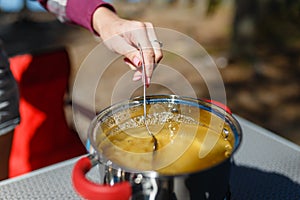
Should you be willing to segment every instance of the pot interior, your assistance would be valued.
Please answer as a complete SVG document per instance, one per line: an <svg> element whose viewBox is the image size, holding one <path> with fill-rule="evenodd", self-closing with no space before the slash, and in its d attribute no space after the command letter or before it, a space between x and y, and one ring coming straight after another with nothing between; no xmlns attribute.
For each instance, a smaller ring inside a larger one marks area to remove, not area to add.
<svg viewBox="0 0 300 200"><path fill-rule="evenodd" d="M191 173L203 170L216 165L230 158L232 154L239 145L241 131L237 121L229 114L215 105L196 99L173 96L151 96L146 99L147 107L147 115L146 122L152 134L154 134L158 141L158 150L153 153L153 140L146 129L143 114L143 98L136 98L129 101L114 105L104 110L95 118L90 127L89 134L92 145L97 152L101 163L114 167L136 172L141 171L155 171L161 174L167 175L171 175Z"/></svg>

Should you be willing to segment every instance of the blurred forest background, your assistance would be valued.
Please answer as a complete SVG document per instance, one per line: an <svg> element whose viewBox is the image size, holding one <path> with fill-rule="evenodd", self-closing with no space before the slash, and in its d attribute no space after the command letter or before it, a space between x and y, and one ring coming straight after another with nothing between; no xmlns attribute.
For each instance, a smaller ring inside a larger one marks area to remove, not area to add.
<svg viewBox="0 0 300 200"><path fill-rule="evenodd" d="M234 113L247 119L300 145L300 18L300 0L294 0L175 0L111 0L120 16L127 18L152 22L155 26L173 29L181 32L191 37L200 43L214 59L222 75L225 85L228 105ZM78 67L85 57L98 42L91 34L85 30L72 26L68 29L56 22L50 25L59 31L47 45L54 43L68 45L74 68ZM33 13L27 10L20 10L23 22L25 12L27 27L29 20L37 22L53 20L52 16L44 12L37 12ZM1 34L8 23L16 23L16 18L20 21L20 13L7 15L7 10L1 13ZM60 34L64 31L69 34Z"/></svg>

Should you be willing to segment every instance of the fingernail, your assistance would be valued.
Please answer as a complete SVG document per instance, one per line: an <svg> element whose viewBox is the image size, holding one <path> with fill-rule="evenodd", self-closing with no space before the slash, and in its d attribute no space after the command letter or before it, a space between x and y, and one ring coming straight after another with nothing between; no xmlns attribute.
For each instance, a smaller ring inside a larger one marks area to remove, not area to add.
<svg viewBox="0 0 300 200"><path fill-rule="evenodd" d="M134 76L132 80L135 81L137 81L141 79L143 77L140 75L136 75L138 76Z"/></svg>
<svg viewBox="0 0 300 200"><path fill-rule="evenodd" d="M125 64L127 64L130 68L131 70L136 71L137 69L132 63L126 60L124 60Z"/></svg>
<svg viewBox="0 0 300 200"><path fill-rule="evenodd" d="M146 87L148 88L150 86L151 78L147 77Z"/></svg>
<svg viewBox="0 0 300 200"><path fill-rule="evenodd" d="M136 57L133 58L133 62L136 66L140 66L140 60Z"/></svg>

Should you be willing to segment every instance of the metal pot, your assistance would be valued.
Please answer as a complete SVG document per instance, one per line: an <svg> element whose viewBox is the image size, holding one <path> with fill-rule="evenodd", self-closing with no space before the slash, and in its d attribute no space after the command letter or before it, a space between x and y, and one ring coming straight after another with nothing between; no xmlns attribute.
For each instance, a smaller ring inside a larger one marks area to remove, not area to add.
<svg viewBox="0 0 300 200"><path fill-rule="evenodd" d="M90 125L88 136L91 146L90 156L81 158L75 165L73 170L72 179L75 190L86 199L125 200L153 199L158 200L172 200L229 199L229 179L232 156L240 144L242 132L239 124L228 108L216 102L172 95L146 96L149 124L163 126L167 123L175 122L178 133L174 140L168 140L167 144L156 152L147 151L143 152L131 152L120 147L109 137L118 136L120 131L133 130L142 126L143 97L139 97L128 101L111 106L99 113ZM190 129L179 136L180 128L185 127L181 124L186 124L203 128L202 144L199 145L195 158L193 150L190 149L199 133ZM92 182L84 176L95 165L99 167L101 179L100 184ZM229 150L218 148L218 141L231 143ZM227 155L221 159L209 158L209 155L216 155L211 152L220 152ZM204 166L200 167L194 160L200 159L204 158ZM141 140L145 144L144 138L135 137L136 140ZM192 135L191 139L186 140L186 135ZM133 143L132 148L141 149ZM151 139L148 139L149 145L151 145ZM110 147L114 151L107 151ZM173 145L179 141L178 146ZM112 155L117 152L117 156ZM138 160L143 160L143 164Z"/></svg>

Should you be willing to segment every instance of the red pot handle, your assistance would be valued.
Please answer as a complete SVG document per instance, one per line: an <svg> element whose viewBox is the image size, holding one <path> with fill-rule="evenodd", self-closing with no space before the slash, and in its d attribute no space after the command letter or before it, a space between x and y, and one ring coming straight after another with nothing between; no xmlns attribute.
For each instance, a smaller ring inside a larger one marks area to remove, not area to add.
<svg viewBox="0 0 300 200"><path fill-rule="evenodd" d="M232 114L231 110L228 108L230 107L228 107L222 103L219 102L214 100L204 99L206 102L211 103L225 110L227 113Z"/></svg>
<svg viewBox="0 0 300 200"><path fill-rule="evenodd" d="M105 185L94 183L87 179L85 175L93 166L91 161L89 157L86 156L79 159L76 163L73 169L72 176L73 187L75 188L75 189L79 194L80 195L86 199L91 200L97 200L101 199L110 200L127 200L131 197L132 191L131 186L129 182L124 182L118 183L113 186Z"/></svg>

